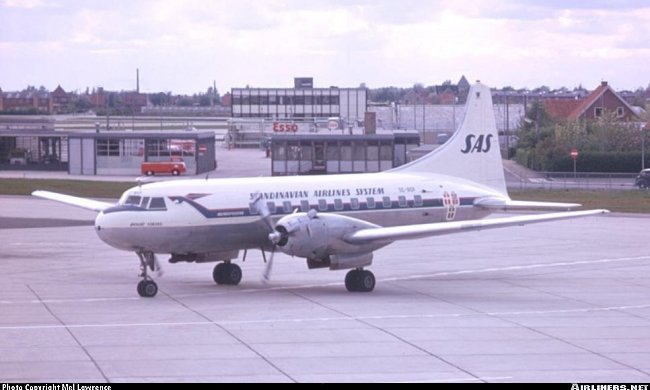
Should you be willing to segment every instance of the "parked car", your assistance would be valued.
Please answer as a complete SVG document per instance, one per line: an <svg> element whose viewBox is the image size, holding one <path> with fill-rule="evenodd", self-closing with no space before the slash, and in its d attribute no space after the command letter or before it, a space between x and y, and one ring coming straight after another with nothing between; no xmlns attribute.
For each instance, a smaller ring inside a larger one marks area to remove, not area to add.
<svg viewBox="0 0 650 390"><path fill-rule="evenodd" d="M650 188L650 169L645 169L640 172L636 178L635 182L635 186L637 186L641 189L645 189Z"/></svg>
<svg viewBox="0 0 650 390"><path fill-rule="evenodd" d="M150 176L157 174L170 174L176 176L186 172L186 166L182 159L176 157L172 157L171 161L145 162L141 163L141 173Z"/></svg>

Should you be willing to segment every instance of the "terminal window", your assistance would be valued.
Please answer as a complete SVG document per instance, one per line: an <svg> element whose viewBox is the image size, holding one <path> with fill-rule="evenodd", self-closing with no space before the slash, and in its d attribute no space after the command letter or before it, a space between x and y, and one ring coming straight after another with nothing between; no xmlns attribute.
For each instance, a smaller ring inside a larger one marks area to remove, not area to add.
<svg viewBox="0 0 650 390"><path fill-rule="evenodd" d="M97 156L120 156L120 145L118 139L97 139Z"/></svg>

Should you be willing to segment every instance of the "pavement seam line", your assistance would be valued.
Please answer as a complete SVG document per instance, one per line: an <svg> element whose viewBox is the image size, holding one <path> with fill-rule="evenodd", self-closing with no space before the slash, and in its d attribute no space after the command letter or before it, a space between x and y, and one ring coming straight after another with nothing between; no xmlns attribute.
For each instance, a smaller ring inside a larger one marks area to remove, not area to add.
<svg viewBox="0 0 650 390"><path fill-rule="evenodd" d="M611 362L615 363L646 375L649 375L641 369L636 368L603 355L600 353L592 351L587 348L581 346L547 333L535 328L520 323L513 319L505 318L510 313L506 312L500 313L484 312L469 306L460 304L450 301L416 290L411 289L407 287L401 286L403 289L448 303L476 313L479 315L483 315L501 320L551 339L568 345L572 347L600 357ZM593 310L585 309L585 313L602 308L595 307ZM620 311L620 308L614 308L606 311ZM571 312L576 312L577 309ZM591 306L595 305L589 304Z"/></svg>
<svg viewBox="0 0 650 390"><path fill-rule="evenodd" d="M225 332L231 337L244 346L280 373L285 376L294 383L298 382L289 374L276 365L254 348L246 342L232 332L226 328L224 324L217 322L200 312L191 308L186 304L178 299L172 296L165 292L162 293L170 299L175 302L184 308L204 319L210 323Z"/></svg>
<svg viewBox="0 0 650 390"><path fill-rule="evenodd" d="M44 307L53 318L62 325L75 342L81 348L84 353L90 360L101 375L107 383L111 383L109 379L96 361L87 349L74 334L72 331L62 319L54 313L52 309L46 304L48 303L43 302L39 294L28 284L25 286L36 296L39 301L41 301Z"/></svg>
<svg viewBox="0 0 650 390"><path fill-rule="evenodd" d="M387 330L377 326L359 317L355 317L337 309L333 308L302 295L294 291L291 291L292 294L317 305L325 309L341 315L358 322L364 325L379 331L387 335L424 353L429 356L434 358L462 372L463 372L481 382L486 383L481 377L474 374L469 371L464 369L429 351L428 350L406 340Z"/></svg>

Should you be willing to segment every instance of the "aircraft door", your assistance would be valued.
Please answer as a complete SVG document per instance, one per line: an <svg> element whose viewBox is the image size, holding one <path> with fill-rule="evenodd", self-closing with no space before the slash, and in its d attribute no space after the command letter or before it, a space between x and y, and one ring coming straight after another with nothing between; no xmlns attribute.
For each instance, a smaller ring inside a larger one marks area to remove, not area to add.
<svg viewBox="0 0 650 390"><path fill-rule="evenodd" d="M446 220L451 221L455 219L457 210L460 205L460 199L455 191L449 191L445 190L443 193L443 205L445 209L446 213Z"/></svg>

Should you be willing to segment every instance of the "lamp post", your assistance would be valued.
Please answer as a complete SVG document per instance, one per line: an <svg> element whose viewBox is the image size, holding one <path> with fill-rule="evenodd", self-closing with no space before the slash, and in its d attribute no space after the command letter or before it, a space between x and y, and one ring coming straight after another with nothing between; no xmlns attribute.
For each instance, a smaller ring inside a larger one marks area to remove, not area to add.
<svg viewBox="0 0 650 390"><path fill-rule="evenodd" d="M641 169L644 170L645 168L645 129L648 125L647 123L645 126L641 127Z"/></svg>
<svg viewBox="0 0 650 390"><path fill-rule="evenodd" d="M525 116L524 115L523 121L528 124L533 124L535 125L536 133L536 137L535 148L539 142L539 127L538 120L529 118ZM533 169L537 169L536 165L535 164L535 152L533 149L532 158L532 165Z"/></svg>

